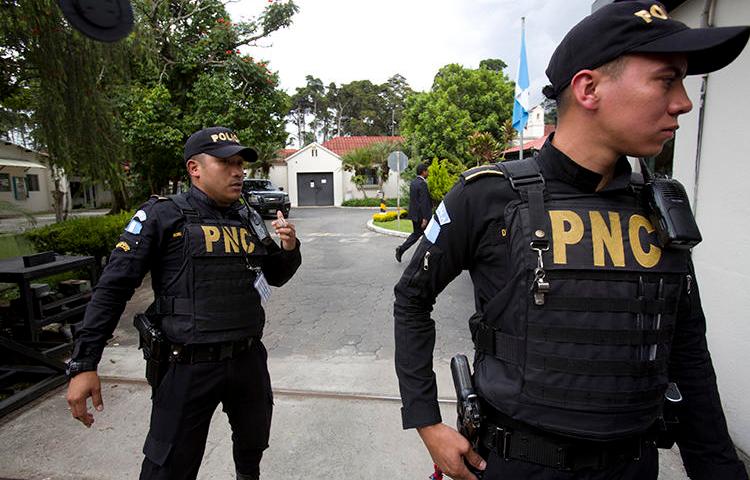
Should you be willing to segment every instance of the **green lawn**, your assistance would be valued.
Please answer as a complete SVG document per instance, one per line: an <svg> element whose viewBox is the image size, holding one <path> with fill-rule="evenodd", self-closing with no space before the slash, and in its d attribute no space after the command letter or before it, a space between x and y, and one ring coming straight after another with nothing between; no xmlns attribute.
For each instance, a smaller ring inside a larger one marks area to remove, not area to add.
<svg viewBox="0 0 750 480"><path fill-rule="evenodd" d="M386 222L373 222L374 225L382 228L409 233L413 233L413 228L411 220L407 219L400 219L400 226L397 224L398 220L394 220Z"/></svg>
<svg viewBox="0 0 750 480"><path fill-rule="evenodd" d="M0 259L2 259L35 253L34 245L22 235L10 235L0 235Z"/></svg>

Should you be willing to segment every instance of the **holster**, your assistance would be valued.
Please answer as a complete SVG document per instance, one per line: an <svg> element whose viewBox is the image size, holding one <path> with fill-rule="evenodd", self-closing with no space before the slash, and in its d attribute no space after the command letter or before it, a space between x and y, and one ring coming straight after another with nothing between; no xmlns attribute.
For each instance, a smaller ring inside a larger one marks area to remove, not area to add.
<svg viewBox="0 0 750 480"><path fill-rule="evenodd" d="M139 347L143 352L144 358L146 361L146 379L150 386L154 389L158 387L165 375L169 367L169 357L168 344L162 330L145 314L136 314L134 318L134 325L139 333Z"/></svg>

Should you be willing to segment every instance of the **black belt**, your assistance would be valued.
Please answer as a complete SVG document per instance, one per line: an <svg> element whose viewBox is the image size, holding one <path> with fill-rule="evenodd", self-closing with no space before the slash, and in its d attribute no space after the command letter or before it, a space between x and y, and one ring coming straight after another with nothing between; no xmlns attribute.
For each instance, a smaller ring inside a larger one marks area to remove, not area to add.
<svg viewBox="0 0 750 480"><path fill-rule="evenodd" d="M240 340L214 343L182 345L174 344L170 344L169 361L177 363L184 363L191 364L205 362L217 362L233 358L248 350L255 340L255 336Z"/></svg>
<svg viewBox="0 0 750 480"><path fill-rule="evenodd" d="M575 471L587 468L598 470L605 469L618 463L640 459L644 445L652 441L648 435L643 435L620 440L603 442L569 438L547 433L529 426L522 426L513 420L514 427L499 425L488 419L482 426L480 441L485 448L496 451L500 458L519 460L567 471Z"/></svg>

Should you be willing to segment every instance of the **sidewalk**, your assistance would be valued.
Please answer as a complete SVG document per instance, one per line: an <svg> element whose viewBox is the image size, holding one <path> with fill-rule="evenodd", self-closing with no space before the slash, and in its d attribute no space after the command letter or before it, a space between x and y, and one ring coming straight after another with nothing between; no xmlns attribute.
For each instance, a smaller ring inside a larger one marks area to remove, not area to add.
<svg viewBox="0 0 750 480"><path fill-rule="evenodd" d="M340 358L320 359L290 357L269 359L275 393L275 407L271 441L262 463L263 478L267 480L298 479L426 479L431 472L431 461L414 430L404 431L400 428L400 406L391 362L366 358ZM95 425L89 431L69 416L63 388L0 420L0 433L5 453L0 464L0 477L10 479L87 479L108 480L137 478L142 460L141 448L147 430L150 407L150 389L143 379L143 361L135 346L113 347L107 349L101 366L105 412L97 413ZM199 480L233 479L230 433L226 419L213 419ZM676 452L662 452L661 480L686 479ZM450 424L455 416L455 404L445 400L440 406L445 421ZM451 388L448 368L437 371L442 392ZM215 417L225 417L218 408Z"/></svg>
<svg viewBox="0 0 750 480"><path fill-rule="evenodd" d="M265 453L261 467L264 480L427 479L432 472L432 463L415 430L401 430L400 402L392 358L379 359L372 355L356 355L344 349L325 355L282 355L270 350L269 363L275 399L274 416L269 449ZM96 422L89 430L70 417L63 387L0 419L0 441L3 447L0 459L0 480L127 480L137 478L143 457L141 451L148 427L150 408L150 388L144 380L144 364L130 320L134 312L142 310L152 301L148 276L125 309L114 339L105 350L100 367L105 410L95 413ZM230 428L219 407L212 422L201 469L198 478L202 480L234 480ZM686 478L678 454L674 450L661 453L661 480L681 480ZM440 392L454 392L449 365L436 362L436 374ZM452 425L455 421L455 402L447 398L440 401L444 421Z"/></svg>

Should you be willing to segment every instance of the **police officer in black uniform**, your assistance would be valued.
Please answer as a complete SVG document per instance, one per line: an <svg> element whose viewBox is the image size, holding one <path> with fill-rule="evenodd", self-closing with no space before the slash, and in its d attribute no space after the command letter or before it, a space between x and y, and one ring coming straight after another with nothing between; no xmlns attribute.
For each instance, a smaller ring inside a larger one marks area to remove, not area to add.
<svg viewBox="0 0 750 480"><path fill-rule="evenodd" d="M67 396L73 417L90 427L94 420L85 403L90 396L97 412L103 409L100 382L96 372L106 341L111 337L126 304L149 270L156 299L146 313L164 334L168 348L168 367L154 388L150 429L145 442L141 479L196 479L205 446L210 420L217 405L221 403L231 425L235 465L238 479L259 479L259 462L268 442L272 410L272 392L267 366L267 353L261 341L265 317L262 304L271 293L267 285L280 286L289 280L302 262L294 225L279 217L273 224L282 244L280 248L271 238L256 213L239 204L243 177L242 161L255 161L257 152L238 143L237 136L228 128L214 127L195 132L185 143L184 160L193 185L188 192L169 198L153 196L139 209L122 234L97 285L78 334L69 368L70 383Z"/></svg>
<svg viewBox="0 0 750 480"><path fill-rule="evenodd" d="M559 125L536 158L481 167L465 172L437 210L413 259L395 288L395 358L403 405L403 428L416 428L436 463L453 478L474 479L469 467L487 479L655 479L658 474L657 442L667 423L664 394L669 391L678 423L668 422L691 479L748 479L728 434L705 337L706 326L689 250L661 247L641 200L641 189L625 156L646 157L658 154L677 129L677 117L693 108L683 85L683 76L718 70L736 58L747 43L750 27L691 29L668 17L665 7L655 2L629 1L607 5L575 25L557 48L546 71L551 83L544 93L558 101ZM475 346L474 383L484 414L476 451L457 431L441 423L432 358L436 332L430 314L437 295L465 268L471 272L477 312L469 321Z"/></svg>

